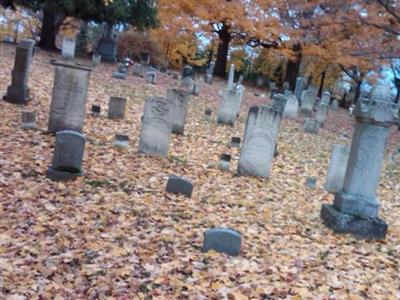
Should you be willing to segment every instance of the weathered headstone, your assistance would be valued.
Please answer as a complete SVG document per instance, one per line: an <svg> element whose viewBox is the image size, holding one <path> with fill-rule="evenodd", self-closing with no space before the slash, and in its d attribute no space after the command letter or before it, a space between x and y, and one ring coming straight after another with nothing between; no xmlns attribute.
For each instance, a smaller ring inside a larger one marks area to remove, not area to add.
<svg viewBox="0 0 400 300"><path fill-rule="evenodd" d="M302 77L297 77L296 82L295 90L294 94L300 103L302 99L301 99L303 91L305 87L306 83L304 78Z"/></svg>
<svg viewBox="0 0 400 300"><path fill-rule="evenodd" d="M299 105L297 98L293 95L292 95L288 97L285 108L283 114L284 117L293 119L296 118L297 118Z"/></svg>
<svg viewBox="0 0 400 300"><path fill-rule="evenodd" d="M126 98L118 97L110 97L108 109L108 118L111 119L123 119L125 118L126 104Z"/></svg>
<svg viewBox="0 0 400 300"><path fill-rule="evenodd" d="M171 100L160 97L148 97L145 103L139 146L139 152L149 155L154 156L166 157L168 154L169 145L172 128L172 121L175 105Z"/></svg>
<svg viewBox="0 0 400 300"><path fill-rule="evenodd" d="M350 233L358 237L370 239L381 239L385 237L388 226L383 220L378 217L379 203L376 195L387 142L389 135L389 127L395 124L398 120L397 113L400 105L392 102L388 86L378 85L374 86L369 99L362 98L358 100L355 111L356 123L349 156L343 188L340 192L336 193L333 205L322 205L321 216L326 226L339 233Z"/></svg>
<svg viewBox="0 0 400 300"><path fill-rule="evenodd" d="M205 82L208 84L211 84L212 82L215 65L215 62L213 61L211 61L209 67L207 69L206 74L204 78L205 78Z"/></svg>
<svg viewBox="0 0 400 300"><path fill-rule="evenodd" d="M227 89L228 91L232 91L234 87L234 83L235 69L235 65L233 64L231 64L229 73L228 78Z"/></svg>
<svg viewBox="0 0 400 300"><path fill-rule="evenodd" d="M304 130L306 133L317 134L318 134L320 128L320 124L315 119L309 118L305 118L304 126Z"/></svg>
<svg viewBox="0 0 400 300"><path fill-rule="evenodd" d="M328 105L324 103L320 103L317 108L317 111L315 117L316 121L320 124L320 127L323 127L326 121L328 113L329 107Z"/></svg>
<svg viewBox="0 0 400 300"><path fill-rule="evenodd" d="M152 71L147 71L145 75L145 77L146 83L155 84L157 83L156 74L156 72Z"/></svg>
<svg viewBox="0 0 400 300"><path fill-rule="evenodd" d="M236 116L239 116L241 105L243 98L245 90L245 88L243 85L239 84L235 86L235 102L236 108L235 110Z"/></svg>
<svg viewBox="0 0 400 300"><path fill-rule="evenodd" d="M231 155L227 154L222 154L220 157L219 168L220 170L225 171L229 171L230 167Z"/></svg>
<svg viewBox="0 0 400 300"><path fill-rule="evenodd" d="M231 229L225 228L213 228L207 230L204 234L204 240L202 250L204 253L210 250L214 250L218 252L225 253L231 256L236 256L240 254L241 244L241 236L238 232Z"/></svg>
<svg viewBox="0 0 400 300"><path fill-rule="evenodd" d="M325 92L322 94L321 103L323 103L329 106L330 105L331 93L326 91L327 92Z"/></svg>
<svg viewBox="0 0 400 300"><path fill-rule="evenodd" d="M193 68L189 65L185 65L182 71L182 73L181 86L189 91L191 91L193 88Z"/></svg>
<svg viewBox="0 0 400 300"><path fill-rule="evenodd" d="M283 84L283 91L285 94L288 90L289 92L290 86L289 82L285 81Z"/></svg>
<svg viewBox="0 0 400 300"><path fill-rule="evenodd" d="M92 56L92 64L94 67L100 64L101 64L101 55L96 53L93 53Z"/></svg>
<svg viewBox="0 0 400 300"><path fill-rule="evenodd" d="M89 83L91 68L76 64L61 62L52 62L55 67L55 76L53 88L53 93L50 108L50 113L48 127L48 132L54 133L63 130L71 130L81 132L83 127Z"/></svg>
<svg viewBox="0 0 400 300"><path fill-rule="evenodd" d="M248 175L253 176L268 177L277 141L282 114L271 106L255 106L250 109L247 121L244 137L239 160L238 171L238 175Z"/></svg>
<svg viewBox="0 0 400 300"><path fill-rule="evenodd" d="M314 106L316 100L315 93L311 90L307 90L303 92L301 104L301 111L304 115L309 116L311 116L312 112L313 112Z"/></svg>
<svg viewBox="0 0 400 300"><path fill-rule="evenodd" d="M172 88L167 90L167 99L174 103L174 108L172 122L172 133L179 134L184 134L184 129L186 118L188 106L189 98L188 91L181 89Z"/></svg>
<svg viewBox="0 0 400 300"><path fill-rule="evenodd" d="M23 104L27 103L30 99L28 83L29 73L30 66L32 62L33 51L35 44L35 40L23 40L17 45L16 50L14 66L12 73L12 82L10 86L8 86L7 93L3 98L6 101L12 103Z"/></svg>
<svg viewBox="0 0 400 300"><path fill-rule="evenodd" d="M217 123L222 124L226 124L232 126L233 126L236 119L238 107L238 99L236 95L236 91L234 90L224 89L222 98L219 105L217 116Z"/></svg>
<svg viewBox="0 0 400 300"><path fill-rule="evenodd" d="M241 138L239 137L232 137L231 139L230 146L233 147L240 147L241 142Z"/></svg>
<svg viewBox="0 0 400 300"><path fill-rule="evenodd" d="M333 145L330 160L326 181L324 187L328 192L333 193L339 192L343 188L344 180L350 149L348 146L337 144Z"/></svg>
<svg viewBox="0 0 400 300"><path fill-rule="evenodd" d="M113 72L112 77L118 79L122 79L122 80L126 79L128 72L128 67L121 63L121 64L118 65L118 67L117 71Z"/></svg>
<svg viewBox="0 0 400 300"><path fill-rule="evenodd" d="M102 61L106 62L110 62L114 63L116 61L117 49L117 43L115 39L109 36L107 37L103 37L99 40L97 49L97 53L101 55L102 59Z"/></svg>
<svg viewBox="0 0 400 300"><path fill-rule="evenodd" d="M168 180L166 188L166 192L171 193L177 194L181 194L189 198L191 198L193 189L193 184L187 179L173 175L168 178Z"/></svg>
<svg viewBox="0 0 400 300"><path fill-rule="evenodd" d="M82 163L84 151L85 141L85 137L81 134L75 131L66 130L64 131L59 131L56 135L55 148L53 156L52 165L48 168L47 175L48 178L54 181L60 181L64 180L73 179L77 177L82 175Z"/></svg>
<svg viewBox="0 0 400 300"><path fill-rule="evenodd" d="M62 49L62 57L69 60L74 58L75 57L76 39L74 38L65 37L63 38Z"/></svg>
<svg viewBox="0 0 400 300"><path fill-rule="evenodd" d="M272 107L280 113L283 114L284 111L287 103L288 98L285 95L277 93L278 94L275 94L273 98Z"/></svg>
<svg viewBox="0 0 400 300"><path fill-rule="evenodd" d="M132 72L134 76L142 76L142 75L144 68L141 64L137 63L135 63L132 68Z"/></svg>
<svg viewBox="0 0 400 300"><path fill-rule="evenodd" d="M193 86L191 94L195 96L199 96L200 89L200 85L197 81L197 83L194 83Z"/></svg>
<svg viewBox="0 0 400 300"><path fill-rule="evenodd" d="M118 148L127 148L129 145L129 136L127 135L120 134L116 134L115 137L114 146Z"/></svg>
<svg viewBox="0 0 400 300"><path fill-rule="evenodd" d="M334 99L331 104L331 108L334 110L338 110L339 108L339 102L335 99Z"/></svg>
<svg viewBox="0 0 400 300"><path fill-rule="evenodd" d="M21 128L24 129L35 129L36 127L36 116L35 112L25 111L21 113L21 123L22 121Z"/></svg>
<svg viewBox="0 0 400 300"><path fill-rule="evenodd" d="M99 116L101 112L101 107L98 105L92 105L91 110L91 114L94 116Z"/></svg>

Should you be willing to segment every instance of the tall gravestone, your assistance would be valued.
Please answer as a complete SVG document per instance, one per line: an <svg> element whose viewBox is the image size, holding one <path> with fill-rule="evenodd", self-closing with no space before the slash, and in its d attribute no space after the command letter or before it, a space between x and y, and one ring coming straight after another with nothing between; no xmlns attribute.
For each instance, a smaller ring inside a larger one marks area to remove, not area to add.
<svg viewBox="0 0 400 300"><path fill-rule="evenodd" d="M297 77L296 82L296 84L294 94L295 95L299 102L301 102L302 99L301 99L303 91L305 87L306 83L303 77Z"/></svg>
<svg viewBox="0 0 400 300"><path fill-rule="evenodd" d="M72 130L82 132L85 114L86 105L91 68L73 63L59 62L54 62L55 68L55 75L52 98L50 107L50 111L48 127L48 132L54 133L63 130Z"/></svg>
<svg viewBox="0 0 400 300"><path fill-rule="evenodd" d="M168 99L160 97L148 97L145 103L144 112L142 123L139 146L139 152L149 155L154 156L166 157L168 155L169 145L172 127L172 119L174 111L174 103Z"/></svg>
<svg viewBox="0 0 400 300"><path fill-rule="evenodd" d="M336 194L333 205L323 205L321 211L321 217L326 225L334 231L340 233L349 233L362 238L381 239L385 237L388 225L378 217L379 205L376 193L384 157L385 149L389 135L389 127L395 124L398 120L397 113L400 107L391 100L389 87L380 85L374 86L369 99L362 98L358 100L355 112L356 124L351 146L350 154L347 166L343 189Z"/></svg>
<svg viewBox="0 0 400 300"><path fill-rule="evenodd" d="M240 112L241 105L243 98L245 90L245 88L243 85L239 84L235 86L235 103L236 107L235 112L236 112L236 116L238 116Z"/></svg>
<svg viewBox="0 0 400 300"><path fill-rule="evenodd" d="M15 60L14 64L14 68L12 72L12 81L11 85L7 88L7 94L2 98L7 102L19 104L23 104L27 103L30 99L28 83L29 73L30 66L32 61L33 51L35 44L35 40L22 40L16 48Z"/></svg>
<svg viewBox="0 0 400 300"><path fill-rule="evenodd" d="M173 88L167 90L167 99L174 103L174 108L172 122L172 133L179 134L183 134L186 118L188 106L189 98L188 92L185 90Z"/></svg>
<svg viewBox="0 0 400 300"><path fill-rule="evenodd" d="M288 98L283 114L283 117L294 119L297 118L299 105L297 98L293 95L290 95Z"/></svg>
<svg viewBox="0 0 400 300"><path fill-rule="evenodd" d="M235 68L234 64L231 64L229 73L228 78L227 89L229 90L233 90L234 86L234 82Z"/></svg>
<svg viewBox="0 0 400 300"><path fill-rule="evenodd" d="M333 144L332 151L326 181L324 186L326 190L331 193L335 193L340 191L343 187L345 174L347 166L348 156L349 158L350 149L348 146L337 144Z"/></svg>
<svg viewBox="0 0 400 300"><path fill-rule="evenodd" d="M281 113L272 107L268 106L255 106L250 109L245 130L244 138L240 155L238 169L238 173L241 175L248 175L253 176L268 177L274 154L278 136L281 119Z"/></svg>
<svg viewBox="0 0 400 300"><path fill-rule="evenodd" d="M213 61L211 61L209 66L206 71L205 80L206 83L211 84L212 82L215 65L215 62Z"/></svg>
<svg viewBox="0 0 400 300"><path fill-rule="evenodd" d="M220 102L217 114L217 123L222 124L233 126L235 122L237 114L238 106L238 99L236 96L236 91L234 90L230 90L226 88L223 92L222 98Z"/></svg>
<svg viewBox="0 0 400 300"><path fill-rule="evenodd" d="M311 116L314 106L316 100L315 93L311 90L307 90L303 92L301 104L301 112L307 116Z"/></svg>

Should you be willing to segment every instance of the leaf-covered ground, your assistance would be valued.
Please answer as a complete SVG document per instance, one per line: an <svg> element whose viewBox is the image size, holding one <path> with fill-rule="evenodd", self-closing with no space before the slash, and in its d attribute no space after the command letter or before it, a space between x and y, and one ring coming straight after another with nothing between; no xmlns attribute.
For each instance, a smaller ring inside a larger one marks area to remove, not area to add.
<svg viewBox="0 0 400 300"><path fill-rule="evenodd" d="M172 136L168 160L149 157L137 153L141 117L145 98L149 95L165 95L167 87L178 83L169 76L159 73L159 85L147 85L142 78L130 76L124 82L110 77L115 66L101 65L93 71L90 84L87 111L93 103L102 105L102 117L86 116L84 131L88 138L83 165L85 175L73 182L57 183L46 179L46 170L52 159L54 137L39 131L24 131L20 129L20 115L23 110L36 111L40 129L46 130L54 73L49 61L58 55L40 52L36 55L30 74L30 84L33 100L26 107L0 102L0 298L7 299L333 299L400 299L400 163L392 158L386 160L378 192L381 204L380 216L390 224L387 238L383 241L360 241L348 235L336 235L322 225L319 215L321 204L332 202L333 196L324 191L323 187L332 143L350 143L353 122L344 110L331 112L326 126L317 136L302 133L302 120L284 120L279 139L279 156L274 160L270 179L235 176L239 150L228 146L231 136L242 136L249 105L267 103L269 99L254 96L255 89L247 88L240 119L234 128L216 125L215 118L219 99L218 92L224 82L218 80L211 86L202 83L200 98L192 96L184 136ZM201 253L203 231L214 226L230 227L242 233L243 242L241 256L233 258L213 252ZM192 199L165 193L166 179L171 174L189 177L195 187ZM10 81L15 48L2 44L0 50L0 91L4 93ZM126 120L114 121L105 118L109 96L128 96ZM120 152L112 146L115 133L128 134L131 139L129 149ZM220 172L217 167L221 153L233 154L232 172ZM400 136L396 129L392 128L387 158L399 147ZM317 189L305 188L306 176L317 176ZM203 119L204 111L208 106L213 109L212 122Z"/></svg>

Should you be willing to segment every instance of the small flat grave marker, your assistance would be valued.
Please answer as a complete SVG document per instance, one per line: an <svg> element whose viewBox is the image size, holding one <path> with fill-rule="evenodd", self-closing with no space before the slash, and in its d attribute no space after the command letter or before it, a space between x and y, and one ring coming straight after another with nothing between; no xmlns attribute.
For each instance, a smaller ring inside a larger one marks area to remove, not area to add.
<svg viewBox="0 0 400 300"><path fill-rule="evenodd" d="M170 193L179 194L185 195L186 197L191 198L193 189L193 183L188 180L184 178L173 175L168 178L167 186L166 187L166 192Z"/></svg>
<svg viewBox="0 0 400 300"><path fill-rule="evenodd" d="M232 137L231 140L230 146L233 147L240 147L241 142L241 138L239 137Z"/></svg>
<svg viewBox="0 0 400 300"><path fill-rule="evenodd" d="M306 186L309 188L314 189L316 188L317 178L315 177L307 177L306 180Z"/></svg>
<svg viewBox="0 0 400 300"><path fill-rule="evenodd" d="M116 133L115 138L114 146L118 148L127 148L129 145L129 136L127 135L117 134Z"/></svg>
<svg viewBox="0 0 400 300"><path fill-rule="evenodd" d="M24 129L35 129L36 127L36 116L35 112L24 111L21 115L21 119L22 123L21 128Z"/></svg>
<svg viewBox="0 0 400 300"><path fill-rule="evenodd" d="M101 112L101 107L98 105L92 105L91 110L91 114L94 116L99 116Z"/></svg>
<svg viewBox="0 0 400 300"><path fill-rule="evenodd" d="M229 171L231 158L231 155L227 154L222 154L220 157L219 168L220 170L225 171Z"/></svg>
<svg viewBox="0 0 400 300"><path fill-rule="evenodd" d="M225 253L231 256L235 256L239 255L241 247L241 236L238 232L231 229L225 228L212 228L207 230L204 234L204 240L203 245L202 252L206 252L210 250L214 250L218 252Z"/></svg>

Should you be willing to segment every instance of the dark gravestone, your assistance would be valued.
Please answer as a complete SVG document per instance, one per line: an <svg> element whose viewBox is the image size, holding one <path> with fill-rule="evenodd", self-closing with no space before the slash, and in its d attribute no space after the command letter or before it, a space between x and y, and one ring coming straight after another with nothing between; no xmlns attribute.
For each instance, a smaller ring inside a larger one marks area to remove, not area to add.
<svg viewBox="0 0 400 300"><path fill-rule="evenodd" d="M71 179L74 179L78 176L82 176L82 169L81 167L83 158L85 142L85 137L81 134L77 132L73 131L66 130L57 132L56 137L55 147L52 164L48 169L47 176L50 179L54 181L59 181Z"/></svg>
<svg viewBox="0 0 400 300"><path fill-rule="evenodd" d="M111 97L109 103L108 114L108 118L111 119L124 119L125 115L126 102L126 98L116 97Z"/></svg>
<svg viewBox="0 0 400 300"><path fill-rule="evenodd" d="M216 250L214 251L225 253L231 256L235 256L239 255L241 247L241 236L238 232L231 229L223 228L213 228L207 230L204 234L204 239L202 251L206 252L210 250Z"/></svg>
<svg viewBox="0 0 400 300"><path fill-rule="evenodd" d="M208 107L205 111L205 115L207 116L211 116L212 112L213 111L209 108Z"/></svg>
<svg viewBox="0 0 400 300"><path fill-rule="evenodd" d="M169 177L166 188L166 192L170 193L179 194L185 195L186 197L191 198L192 193L193 189L193 185L189 180L173 175Z"/></svg>
<svg viewBox="0 0 400 300"><path fill-rule="evenodd" d="M116 40L110 37L103 37L99 40L98 44L97 53L101 55L102 59L102 61L107 62L112 62L112 63L116 61L117 49L117 44Z"/></svg>
<svg viewBox="0 0 400 300"><path fill-rule="evenodd" d="M222 154L220 157L219 168L220 170L227 171L229 170L230 163L231 159L231 155L227 154Z"/></svg>
<svg viewBox="0 0 400 300"><path fill-rule="evenodd" d="M117 134L115 135L115 139L114 146L116 146L118 148L127 148L129 144L129 136L127 135Z"/></svg>
<svg viewBox="0 0 400 300"><path fill-rule="evenodd" d="M32 129L36 128L36 116L35 112L24 111L21 115L21 123L22 121L21 128L24 129Z"/></svg>
<svg viewBox="0 0 400 300"><path fill-rule="evenodd" d="M95 116L96 116L100 115L101 111L101 107L98 105L92 105L91 110L91 114Z"/></svg>
<svg viewBox="0 0 400 300"><path fill-rule="evenodd" d="M12 81L11 85L7 88L7 94L3 98L6 102L22 104L26 103L30 100L28 84L29 72L30 67L32 60L33 52L35 41L33 40L22 40L18 45L16 49L15 60L14 67L12 73Z"/></svg>
<svg viewBox="0 0 400 300"><path fill-rule="evenodd" d="M231 140L230 146L233 147L240 147L241 142L241 138L239 137L232 137Z"/></svg>

